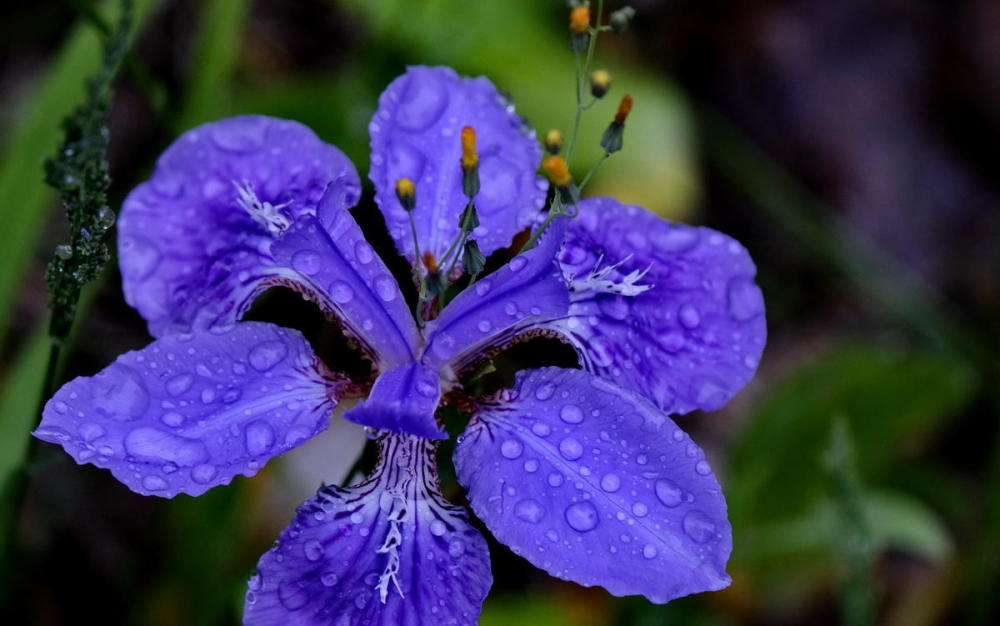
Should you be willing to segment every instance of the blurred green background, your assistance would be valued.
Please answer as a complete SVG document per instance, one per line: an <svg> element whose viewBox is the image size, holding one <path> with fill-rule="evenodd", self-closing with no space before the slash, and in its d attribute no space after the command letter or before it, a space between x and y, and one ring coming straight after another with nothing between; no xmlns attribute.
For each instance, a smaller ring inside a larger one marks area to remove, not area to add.
<svg viewBox="0 0 1000 626"><path fill-rule="evenodd" d="M623 92L636 98L623 152L606 162L588 190L646 206L671 219L712 226L740 238L755 258L768 309L770 340L755 381L722 411L677 420L706 449L728 498L734 535L731 588L658 606L554 580L490 540L496 582L482 615L482 625L853 624L995 624L1000 606L1000 364L1000 214L997 210L1000 132L1000 5L991 0L939 3L884 0L641 0L633 29L601 38L596 64L615 76L611 94L586 114L577 164L599 157L598 138ZM60 142L59 120L82 99L84 80L99 64L101 20L112 24L115 6L81 0L15 0L0 7L0 475L1 616L6 624L238 624L247 575L301 502L323 481L342 481L364 440L347 424L261 471L203 496L166 501L134 495L101 470L80 466L48 444L27 453L48 353L44 266L68 230L57 200L43 182L41 164ZM299 120L342 149L367 172L367 124L382 88L408 64L443 64L492 78L539 131L572 124L574 72L565 32L566 4L556 0L139 0L135 42L117 85L111 121L112 206L149 173L156 156L181 130L234 113L256 112ZM120 353L149 342L142 321L123 301L115 264L89 289L60 370L60 380L101 370ZM382 228L368 190L356 213L369 230Z"/></svg>

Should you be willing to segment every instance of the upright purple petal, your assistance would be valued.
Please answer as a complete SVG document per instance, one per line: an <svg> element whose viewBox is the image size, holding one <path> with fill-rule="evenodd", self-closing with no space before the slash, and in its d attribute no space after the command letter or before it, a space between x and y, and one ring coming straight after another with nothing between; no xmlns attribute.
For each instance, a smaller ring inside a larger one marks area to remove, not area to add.
<svg viewBox="0 0 1000 626"><path fill-rule="evenodd" d="M437 371L417 362L412 362L394 368L381 374L373 386L369 398L347 412L344 416L348 420L376 429L406 433L429 439L447 439L447 433L438 426L434 414L440 398L440 378Z"/></svg>
<svg viewBox="0 0 1000 626"><path fill-rule="evenodd" d="M260 116L241 116L207 124L184 133L161 155L152 178L134 189L125 201L118 224L118 241L125 299L147 320L152 335L232 323L250 306L253 298L276 280L267 248L275 235L244 208L251 196L277 219L292 221L300 216L315 214L318 201L332 182L345 206L354 206L361 188L355 168L339 150L319 140L311 130L296 122Z"/></svg>
<svg viewBox="0 0 1000 626"><path fill-rule="evenodd" d="M502 392L497 404L482 407L456 447L455 462L460 482L467 488L472 508L499 540L537 566L558 577L589 586L600 585L616 596L640 594L659 604L692 593L723 588L731 581L724 569L731 550L731 531L719 485L700 449L659 410L643 398L583 371L550 368L520 372L513 390Z"/></svg>
<svg viewBox="0 0 1000 626"><path fill-rule="evenodd" d="M349 334L357 338L373 360L383 371L395 365L414 360L418 341L418 332L415 322L395 279L367 242L351 214L341 206L336 193L328 192L320 202L318 217L305 216L296 221L271 247L274 260L281 268L281 274L292 287L298 285L325 310L341 320Z"/></svg>
<svg viewBox="0 0 1000 626"><path fill-rule="evenodd" d="M273 548L261 557L245 598L244 623L249 626L325 625L412 626L474 626L492 581L487 544L470 524L464 511L448 503L439 493L434 466L434 445L426 440L404 435L385 435L380 441L380 461L371 479L352 488L326 487L302 505Z"/></svg>
<svg viewBox="0 0 1000 626"><path fill-rule="evenodd" d="M462 78L446 67L412 67L388 86L380 98L379 107L369 127L371 135L371 178L376 190L376 200L384 215L388 229L399 250L413 262L415 255L408 216L394 194L395 180L407 177L416 183L417 206L414 214L421 250L432 252L439 260L459 231L459 217L467 201L462 191L460 132L464 126L472 126L477 134L481 188L476 201L481 224L473 233L485 255L510 244L513 236L534 220L543 204L547 186L536 174L542 153L533 135L527 134L513 108L486 78Z"/></svg>
<svg viewBox="0 0 1000 626"><path fill-rule="evenodd" d="M555 220L539 241L538 246L515 257L503 267L461 292L426 328L427 344L423 360L434 368L450 367L456 372L486 353L488 349L508 343L517 335L538 327L540 322L566 316L569 305L569 296L566 283L556 262L556 258L568 220L561 218Z"/></svg>
<svg viewBox="0 0 1000 626"><path fill-rule="evenodd" d="M580 203L580 216L569 223L560 262L573 291L569 317L549 325L563 334L576 347L585 368L644 395L670 414L682 414L695 409L714 410L723 405L749 381L756 369L767 335L762 295L754 280L756 269L746 250L736 241L711 229L671 223L637 206L624 205L610 198L589 198Z"/></svg>
<svg viewBox="0 0 1000 626"><path fill-rule="evenodd" d="M251 476L270 459L300 444L326 428L344 382L331 376L299 332L256 321L187 334L177 334L158 339L142 350L126 353L96 376L76 378L65 385L45 404L42 421L33 435L61 446L79 463L89 463L110 470L115 477L137 493L170 497L180 493L199 495L213 486L229 483L236 474Z"/></svg>

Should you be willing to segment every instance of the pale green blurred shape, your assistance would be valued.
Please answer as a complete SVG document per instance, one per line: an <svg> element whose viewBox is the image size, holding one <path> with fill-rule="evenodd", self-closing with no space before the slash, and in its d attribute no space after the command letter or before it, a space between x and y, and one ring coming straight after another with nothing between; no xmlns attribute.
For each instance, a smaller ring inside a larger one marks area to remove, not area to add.
<svg viewBox="0 0 1000 626"><path fill-rule="evenodd" d="M471 2L460 0L429 0L418 2L395 0L343 0L342 4L364 19L373 32L374 45L395 50L411 64L442 64L454 66L463 73L483 73L500 88L510 92L520 114L525 116L540 134L555 126L569 135L575 110L573 53L569 50L564 4L522 0L502 2ZM622 201L642 205L663 215L681 219L689 214L700 192L692 152L691 121L687 103L672 83L638 64L634 57L626 53L628 34L601 34L593 67L608 68L615 80L611 91L603 100L585 113L572 169L579 179L602 154L599 144L601 134L614 115L619 98L626 92L634 96L635 106L626 126L625 148L606 162L587 190L588 195L611 195Z"/></svg>

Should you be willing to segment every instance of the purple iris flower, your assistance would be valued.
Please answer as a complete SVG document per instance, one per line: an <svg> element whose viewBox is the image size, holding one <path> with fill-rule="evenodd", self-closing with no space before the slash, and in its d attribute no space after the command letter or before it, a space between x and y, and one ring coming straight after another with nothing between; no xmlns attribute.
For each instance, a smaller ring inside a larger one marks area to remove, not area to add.
<svg viewBox="0 0 1000 626"><path fill-rule="evenodd" d="M437 440L447 437L434 414L444 396L458 389L461 374L520 337L541 334L562 338L576 349L583 369L542 368L519 372L513 388L467 402L471 420L456 446L454 464L474 512L502 543L554 576L661 603L686 594L725 587L731 538L724 497L703 453L668 415L719 408L752 377L766 338L763 302L750 256L738 242L709 229L669 223L644 209L601 197L582 200L576 219L557 218L533 248L465 288L432 320L416 320L397 284L348 211L360 198L359 176L344 155L297 122L247 115L188 130L161 157L152 178L128 195L117 227L125 299L143 315L155 340L142 350L126 353L98 375L71 380L47 403L36 437L61 445L76 461L103 467L137 493L163 496L198 495L241 474L251 476L269 461L327 428L336 403L368 390L319 360L300 332L261 322L238 322L258 294L277 285L298 290L344 327L375 365L370 394L344 416L372 429L381 454L374 472L360 485L324 487L303 505L249 580L244 619L246 624L474 624L492 581L486 542L463 511L440 495L434 460ZM371 124L371 179L390 234L402 255L417 264L417 247L441 259L459 234L459 218L467 202L462 185L460 129L469 125L478 132L481 188L474 199L481 223L470 233L487 256L542 220L546 186L536 173L542 150L489 80L461 78L448 68L413 67L387 87ZM416 182L415 235L393 187L402 177Z"/></svg>

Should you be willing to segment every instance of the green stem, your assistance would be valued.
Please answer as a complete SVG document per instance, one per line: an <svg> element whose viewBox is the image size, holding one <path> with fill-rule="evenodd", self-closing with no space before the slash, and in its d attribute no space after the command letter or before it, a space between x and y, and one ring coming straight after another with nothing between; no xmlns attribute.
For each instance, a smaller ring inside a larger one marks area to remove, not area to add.
<svg viewBox="0 0 1000 626"><path fill-rule="evenodd" d="M611 155L606 151L594 164L582 180L578 186L578 190L581 194L584 189L601 164Z"/></svg>
<svg viewBox="0 0 1000 626"><path fill-rule="evenodd" d="M590 36L585 63L581 69L579 52L575 53L576 71L576 109L573 126L565 157L567 164L570 164L580 127L583 112L592 106L593 102L585 106L583 102L583 93L585 80L590 68L596 48L597 37L602 30L601 19L603 12L603 0L598 0L595 26L589 29Z"/></svg>
<svg viewBox="0 0 1000 626"><path fill-rule="evenodd" d="M426 296L426 285L421 268L422 260L413 211L407 211L408 214L414 246L415 256L414 268L419 288L417 301L415 304L414 315L419 327L423 327L423 318L421 308Z"/></svg>

